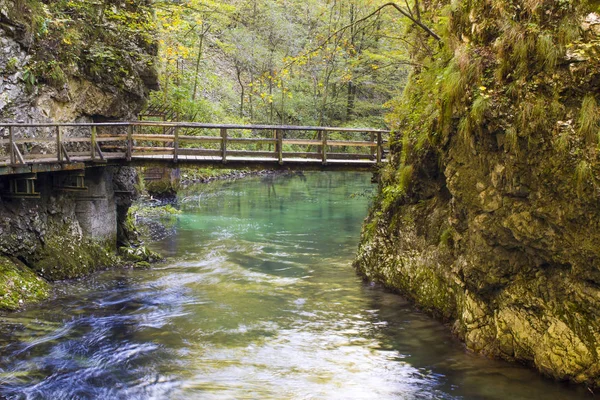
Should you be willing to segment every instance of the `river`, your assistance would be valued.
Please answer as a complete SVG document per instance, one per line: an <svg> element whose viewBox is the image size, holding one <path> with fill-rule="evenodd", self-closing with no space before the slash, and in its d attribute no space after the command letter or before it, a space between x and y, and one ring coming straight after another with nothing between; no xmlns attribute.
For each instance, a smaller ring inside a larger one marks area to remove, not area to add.
<svg viewBox="0 0 600 400"><path fill-rule="evenodd" d="M360 281L351 266L372 190L369 174L336 172L259 177L190 187L180 193L177 206L182 214L147 222L156 240L151 246L168 258L149 270L109 270L79 281L56 284L53 299L20 312L0 315L0 396L11 399L540 399L591 398L583 388L553 382L526 368L469 354L444 325L419 312L401 297Z"/></svg>

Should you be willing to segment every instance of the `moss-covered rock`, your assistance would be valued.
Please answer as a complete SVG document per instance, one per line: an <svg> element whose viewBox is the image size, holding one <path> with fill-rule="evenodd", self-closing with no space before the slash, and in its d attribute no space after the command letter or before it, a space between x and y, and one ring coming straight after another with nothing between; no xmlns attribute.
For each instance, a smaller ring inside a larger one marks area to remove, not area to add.
<svg viewBox="0 0 600 400"><path fill-rule="evenodd" d="M162 256L156 252L151 250L145 246L140 246L136 248L130 247L121 247L119 250L119 254L124 262L132 262L137 264L144 265L162 260Z"/></svg>
<svg viewBox="0 0 600 400"><path fill-rule="evenodd" d="M110 246L104 246L98 243L88 240L73 241L73 238L67 235L63 236L53 235L29 261L30 268L38 274L50 281L70 279L78 278L99 270L120 264L118 259Z"/></svg>
<svg viewBox="0 0 600 400"><path fill-rule="evenodd" d="M46 281L35 274L20 261L13 260L0 255L0 310L14 311L20 308L26 303L33 302L45 299L49 292L49 285Z"/></svg>
<svg viewBox="0 0 600 400"><path fill-rule="evenodd" d="M600 48L597 2L475 0L462 2L424 2L424 18L442 37L441 44L422 36L412 56L423 68L416 68L403 95L388 119L396 132L391 139L391 163L381 173L381 189L364 227L356 267L368 279L377 281L412 298L420 307L453 322L453 329L471 350L531 365L553 378L600 386L600 215L597 181L600 171L597 152L600 130L600 65L595 55ZM410 30L408 36L421 36L418 30Z"/></svg>

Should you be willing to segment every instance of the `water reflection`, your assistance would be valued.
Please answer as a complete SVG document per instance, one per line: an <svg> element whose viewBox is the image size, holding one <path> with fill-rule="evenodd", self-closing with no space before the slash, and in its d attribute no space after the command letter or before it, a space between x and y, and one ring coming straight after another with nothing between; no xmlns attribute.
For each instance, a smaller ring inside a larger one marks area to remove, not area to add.
<svg viewBox="0 0 600 400"><path fill-rule="evenodd" d="M60 398L283 399L536 399L544 397L556 399L588 398L585 392L547 381L526 369L468 354L442 325L417 312L401 298L360 282L350 267L369 198L350 195L371 189L369 174L313 173L300 176L283 176L199 186L181 193L178 206L183 212L155 247L172 258L167 263L147 271L109 271L78 282L59 285L53 301L1 318L0 395L10 398Z"/></svg>

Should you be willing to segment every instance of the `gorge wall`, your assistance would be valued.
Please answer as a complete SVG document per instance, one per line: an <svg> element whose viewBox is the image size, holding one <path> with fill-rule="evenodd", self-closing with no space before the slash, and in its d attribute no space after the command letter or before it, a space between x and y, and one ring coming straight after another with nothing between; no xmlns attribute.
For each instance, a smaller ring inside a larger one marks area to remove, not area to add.
<svg viewBox="0 0 600 400"><path fill-rule="evenodd" d="M600 383L600 200L598 151L600 123L600 1L532 1L472 0L452 2L424 1L423 19L443 38L439 44L415 27L406 32L418 44L412 54L415 67L402 98L396 102L390 120L393 127L391 163L382 170L379 193L365 223L355 267L366 279L380 283L413 299L421 308L452 324L452 329L472 351L532 365L546 375L598 387Z"/></svg>
<svg viewBox="0 0 600 400"><path fill-rule="evenodd" d="M24 0L0 0L0 122L95 122L134 119L143 105L150 90L157 88L158 82L154 64L157 48L153 35L153 17L150 1L115 1L87 2ZM56 190L53 183L58 173L37 174L36 186L40 193L40 199L12 199L6 196L0 197L0 309L15 310L28 301L43 299L48 293L50 281L79 277L103 267L114 265L117 243L127 244L127 210L136 195L137 176L132 168L96 167L85 170L86 192L67 192ZM30 137L43 137L53 134L49 129L18 129L14 134ZM22 150L33 153L53 152L52 148L35 147ZM6 193L9 180L14 177L0 178L0 192ZM0 128L0 138L7 138L8 130ZM1 147L0 153L9 150Z"/></svg>

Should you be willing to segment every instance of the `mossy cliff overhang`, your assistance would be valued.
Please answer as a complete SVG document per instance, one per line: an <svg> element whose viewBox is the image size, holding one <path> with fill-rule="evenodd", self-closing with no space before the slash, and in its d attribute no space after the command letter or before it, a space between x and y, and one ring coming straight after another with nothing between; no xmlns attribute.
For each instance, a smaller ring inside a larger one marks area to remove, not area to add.
<svg viewBox="0 0 600 400"><path fill-rule="evenodd" d="M454 330L472 350L532 365L543 373L559 379L600 386L600 220L598 181L600 166L597 158L600 130L600 55L599 2L473 0L425 3L424 15L434 30L441 33L442 45L417 39L413 57L423 67L414 71L403 95L388 118L396 133L392 138L391 164L382 172L379 194L364 226L356 266L364 276L405 294L425 309L454 323ZM411 29L409 36L421 34Z"/></svg>
<svg viewBox="0 0 600 400"><path fill-rule="evenodd" d="M95 2L43 1L39 0L19 1L0 0L0 44L6 56L0 60L0 71L4 77L1 88L5 98L0 99L0 119L32 121L48 120L70 122L84 118L89 120L122 119L134 118L142 107L150 91L158 88L158 77L155 65L158 46L154 36L154 18L150 1L107 1Z"/></svg>

